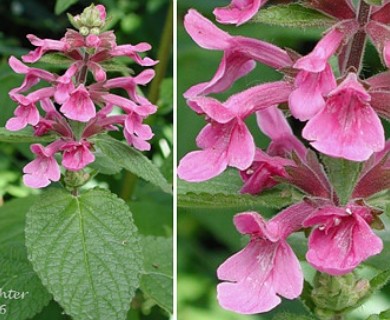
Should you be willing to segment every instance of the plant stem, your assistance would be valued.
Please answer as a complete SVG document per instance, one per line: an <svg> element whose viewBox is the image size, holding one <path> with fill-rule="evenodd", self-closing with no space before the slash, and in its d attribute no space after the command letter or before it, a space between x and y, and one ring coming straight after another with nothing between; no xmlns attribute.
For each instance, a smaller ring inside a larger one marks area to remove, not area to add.
<svg viewBox="0 0 390 320"><path fill-rule="evenodd" d="M85 52L84 59L85 64L83 66L81 70L78 75L77 80L77 86L81 84L84 84L86 80L88 68L86 64L88 61L89 57L89 53L87 52Z"/></svg>
<svg viewBox="0 0 390 320"><path fill-rule="evenodd" d="M158 52L157 59L159 60L159 64L156 67L156 75L151 84L149 93L148 98L153 104L157 103L159 96L161 84L166 74L167 69L170 58L170 54L172 49L173 31L173 1L171 0L170 2L164 27L160 42L160 46ZM129 200L135 189L138 177L128 171L126 171L122 186L122 189L120 193L121 198L125 200Z"/></svg>
<svg viewBox="0 0 390 320"><path fill-rule="evenodd" d="M161 39L161 44L158 51L158 56L159 63L156 67L156 75L151 84L151 85L148 97L150 101L154 104L156 104L158 100L161 84L165 76L168 65L170 59L170 55L172 50L173 30L173 1L170 1L170 5L168 11Z"/></svg>
<svg viewBox="0 0 390 320"><path fill-rule="evenodd" d="M334 315L331 320L343 320L344 318L344 316L342 315Z"/></svg>
<svg viewBox="0 0 390 320"><path fill-rule="evenodd" d="M365 24L369 21L371 10L371 6L365 2L366 1L361 0L359 5L359 9L358 13L357 20L360 26L360 30L355 34L351 42L349 50L348 57L346 65L346 69L350 68L352 67L356 69L358 73L361 71L362 63L366 41L366 33L364 29Z"/></svg>

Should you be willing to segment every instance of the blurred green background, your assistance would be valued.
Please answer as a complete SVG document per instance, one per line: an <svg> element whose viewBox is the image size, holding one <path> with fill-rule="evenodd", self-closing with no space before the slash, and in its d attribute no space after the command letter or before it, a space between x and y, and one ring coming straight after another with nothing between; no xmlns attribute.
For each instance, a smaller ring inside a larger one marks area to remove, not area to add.
<svg viewBox="0 0 390 320"><path fill-rule="evenodd" d="M136 44L140 42L149 42L153 48L148 54L151 58L160 60L159 66L155 68L157 74L153 83L142 89L144 94L153 102L159 106L158 112L147 120L156 136L152 139L152 150L146 154L161 170L167 179L172 183L173 141L173 106L172 15L172 0L104 0L100 1L78 0L60 0L56 1L38 0L0 0L0 127L4 126L5 122L11 117L16 106L8 97L8 91L12 88L20 86L24 77L13 73L7 62L11 54L18 58L34 48L26 38L26 34L34 34L41 38L60 39L70 25L65 13L77 14L92 3L105 5L109 19L108 28L114 30L119 44ZM173 237L172 197L128 173L122 172L112 176L100 174L85 187L90 188L96 186L110 189L128 202L140 234L169 237ZM40 192L24 186L22 180L22 169L33 157L27 144L14 144L0 143L0 204L7 203L16 198L24 197ZM129 319L161 320L170 318L168 314L157 306L154 301L138 292L132 304L132 310L129 314ZM52 302L34 320L48 320L71 319L64 315L58 304ZM138 74L144 68L131 63L130 59L124 58L123 61ZM59 13L60 4L72 4L65 12ZM118 139L124 139L121 133L115 134ZM48 67L38 63L33 66Z"/></svg>
<svg viewBox="0 0 390 320"><path fill-rule="evenodd" d="M306 313L300 301L290 301L285 299L277 309L265 315L244 316L223 310L218 304L216 298L216 286L218 282L216 276L216 268L231 255L243 248L247 240L240 236L232 224L232 216L240 211L235 210L197 209L179 208L178 213L178 320L204 320L208 319L229 320L271 319L277 314L285 312ZM194 8L215 23L212 12L215 7L227 5L230 1L224 0L207 1L199 0L178 0L178 147L178 161L188 152L196 149L195 137L205 124L204 118L196 115L186 104L182 95L191 86L200 82L209 81L215 73L222 56L221 52L205 50L197 46L186 33L183 26L183 18L189 8ZM268 41L282 47L289 47L302 54L310 52L325 29L310 29L288 28L248 23L241 27L217 25L232 34L243 35ZM281 75L266 66L258 65L251 74L236 82L229 91L215 96L223 101L232 94L261 83L281 79ZM390 288L389 286L357 310L348 319L365 319L370 315L390 307ZM383 70L375 49L370 45L365 53L364 77L369 76ZM258 146L265 147L268 141L256 126L254 117L247 120ZM264 208L253 208L268 217L276 212ZM302 127L301 123L294 121L290 123L298 136ZM305 264L304 268L306 275L313 276L313 269ZM382 237L389 237L387 232L381 232ZM283 1L268 1L273 4ZM304 250L300 251L302 259Z"/></svg>

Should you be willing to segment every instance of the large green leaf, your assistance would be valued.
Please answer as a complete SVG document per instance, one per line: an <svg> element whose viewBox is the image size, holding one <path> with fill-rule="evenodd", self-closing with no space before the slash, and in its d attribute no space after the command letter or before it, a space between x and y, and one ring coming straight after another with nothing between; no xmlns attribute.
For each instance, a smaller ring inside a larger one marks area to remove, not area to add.
<svg viewBox="0 0 390 320"><path fill-rule="evenodd" d="M103 154L109 158L120 167L125 169L161 188L165 192L170 193L172 192L172 188L156 166L146 157L140 152L129 146L106 135L101 135L94 139L95 145Z"/></svg>
<svg viewBox="0 0 390 320"><path fill-rule="evenodd" d="M11 290L19 293L20 297L24 294L24 299L5 299L3 293L0 297L0 306L4 306L5 314L1 314L0 318L7 320L24 320L32 317L41 311L43 307L49 303L51 296L43 286L40 280L33 270L31 263L28 261L26 249L24 243L24 237L25 215L28 210L36 199L36 197L30 197L11 201L0 208L0 288L7 293Z"/></svg>
<svg viewBox="0 0 390 320"><path fill-rule="evenodd" d="M334 24L334 20L318 11L308 8L296 3L293 4L272 6L268 8L264 8L253 18L253 22L260 23L264 23L272 25L286 26L291 27L312 27L329 26Z"/></svg>
<svg viewBox="0 0 390 320"><path fill-rule="evenodd" d="M127 311L130 307L130 302L139 284L140 273L142 268L142 254L136 228L133 223L131 212L126 204L108 191L93 189L76 197L61 189L52 189L43 194L39 200L30 210L27 215L26 236L26 242L30 258L36 271L44 284L62 306L67 314L71 315L74 320L92 319L97 320L125 320Z"/></svg>
<svg viewBox="0 0 390 320"><path fill-rule="evenodd" d="M78 2L78 0L57 0L55 6L55 14L59 15L60 14L64 12L66 10L72 5Z"/></svg>
<svg viewBox="0 0 390 320"><path fill-rule="evenodd" d="M242 186L242 182L237 173L232 170L228 170L220 176L205 182L197 183L191 183L181 180L178 181L178 207L208 208L249 208L262 207L279 208L284 207L290 204L299 197L298 192L292 189L287 188L283 189L275 188L271 190L267 190L258 195L241 194L239 191Z"/></svg>
<svg viewBox="0 0 390 320"><path fill-rule="evenodd" d="M146 236L142 238L144 258L144 273L141 279L141 283L140 287L142 291L162 308L172 314L173 312L173 239L171 238Z"/></svg>
<svg viewBox="0 0 390 320"><path fill-rule="evenodd" d="M51 135L45 136L40 137L34 136L33 132L31 128L27 128L20 131L14 131L16 132L9 131L5 128L4 127L0 127L0 142L15 143L42 143L51 141L55 138Z"/></svg>
<svg viewBox="0 0 390 320"><path fill-rule="evenodd" d="M339 198L341 204L345 206L349 200L360 173L361 167L361 163L338 158L334 158L323 156L321 161L323 161L330 180Z"/></svg>

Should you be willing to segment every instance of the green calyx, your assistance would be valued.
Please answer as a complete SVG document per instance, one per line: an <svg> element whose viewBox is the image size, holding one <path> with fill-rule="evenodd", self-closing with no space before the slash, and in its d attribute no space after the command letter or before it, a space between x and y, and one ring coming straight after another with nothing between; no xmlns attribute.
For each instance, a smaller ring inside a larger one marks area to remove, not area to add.
<svg viewBox="0 0 390 320"><path fill-rule="evenodd" d="M99 11L93 3L89 7L85 8L81 14L74 16L68 13L67 15L70 22L83 36L88 36L86 35L93 34L98 35L101 31L105 24L105 20L102 20Z"/></svg>
<svg viewBox="0 0 390 320"><path fill-rule="evenodd" d="M86 173L82 170L80 171L66 171L66 172L64 176L64 182L67 188L67 189L72 190L81 187L89 181L91 177L90 174Z"/></svg>
<svg viewBox="0 0 390 320"><path fill-rule="evenodd" d="M364 279L359 279L355 273L351 273L341 276L333 276L323 273L317 273L314 280L314 287L312 293L312 299L317 307L315 311L317 315L320 319L333 319L334 315L341 314L348 309L352 308L360 302L363 297L370 293L370 284L368 280Z"/></svg>

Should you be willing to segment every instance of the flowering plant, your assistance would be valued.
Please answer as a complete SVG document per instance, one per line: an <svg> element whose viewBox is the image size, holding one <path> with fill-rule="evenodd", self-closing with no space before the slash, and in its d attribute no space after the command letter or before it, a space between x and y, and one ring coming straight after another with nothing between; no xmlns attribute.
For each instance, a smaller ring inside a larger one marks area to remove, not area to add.
<svg viewBox="0 0 390 320"><path fill-rule="evenodd" d="M171 200L171 185L158 166L142 153L151 149L150 142L154 135L148 117L157 112L156 99L152 103L142 92L139 86L147 86L157 75L153 68L159 62L144 55L152 46L145 42L134 44L118 44L115 33L106 29L109 20L105 6L92 4L78 15L67 15L74 29L68 29L60 40L42 39L30 33L27 38L35 48L20 58L12 55L8 61L13 72L24 76L21 85L9 91L9 96L18 105L0 132L0 141L32 143L30 149L35 158L23 168L23 181L26 186L39 190L39 196L11 201L0 209L4 226L0 233L8 237L0 240L2 250L0 279L3 291L10 289L27 292L23 301L10 302L6 295L0 295L1 314L7 319L29 319L37 315L53 298L63 308L63 313L74 319L126 319L133 299L145 309L158 305L166 313L172 313L172 239L166 230L158 234L138 230L128 204L128 193L121 194L123 200L94 178L99 174L114 175L125 169L131 173L133 180L138 176L167 194L167 202ZM160 69L161 75L157 87L161 84L165 71ZM127 68L130 61L137 71ZM150 199L146 205L154 205ZM147 300L148 307L141 305ZM156 252L165 253L157 257ZM16 230L14 239L12 230Z"/></svg>
<svg viewBox="0 0 390 320"><path fill-rule="evenodd" d="M388 55L390 34L388 28L390 21L388 16L389 6L386 2L321 0L273 5L272 1L233 1L226 7L214 9L214 15L219 23L241 25L249 21L266 22L277 25L307 27L324 25L328 27L310 52L302 55L290 49L284 49L265 41L226 32L192 8L184 16L184 27L196 44L205 49L222 51L223 55L218 68L211 80L193 86L183 93L188 105L198 115L205 117L206 124L196 138L198 150L190 152L181 159L178 167L179 185L179 205L186 207L244 207L249 210L234 215L234 225L239 232L250 237L246 247L222 263L217 270L217 277L222 281L217 288L218 301L223 308L242 314L265 313L277 307L283 299L301 298L308 308L311 317L322 319L340 319L359 306L389 280L387 266L381 267L371 279L362 278L359 272L370 257L383 254L383 238L378 230L384 228L383 215L389 209L389 172L388 154L389 148L382 120L389 120L388 97L389 87L387 70L367 77L362 76L363 55L368 37L377 50L385 67L389 66ZM238 80L252 73L258 63L279 71L279 80L258 84L232 95L224 102L212 95L230 90ZM244 120L256 116L258 129L271 140L266 150L256 147L256 134ZM253 210L255 206L279 208L280 212L267 219ZM306 253L298 258L288 240L298 237ZM304 273L299 260L309 264L317 273L315 279ZM290 122L304 122L302 133L293 132Z"/></svg>

